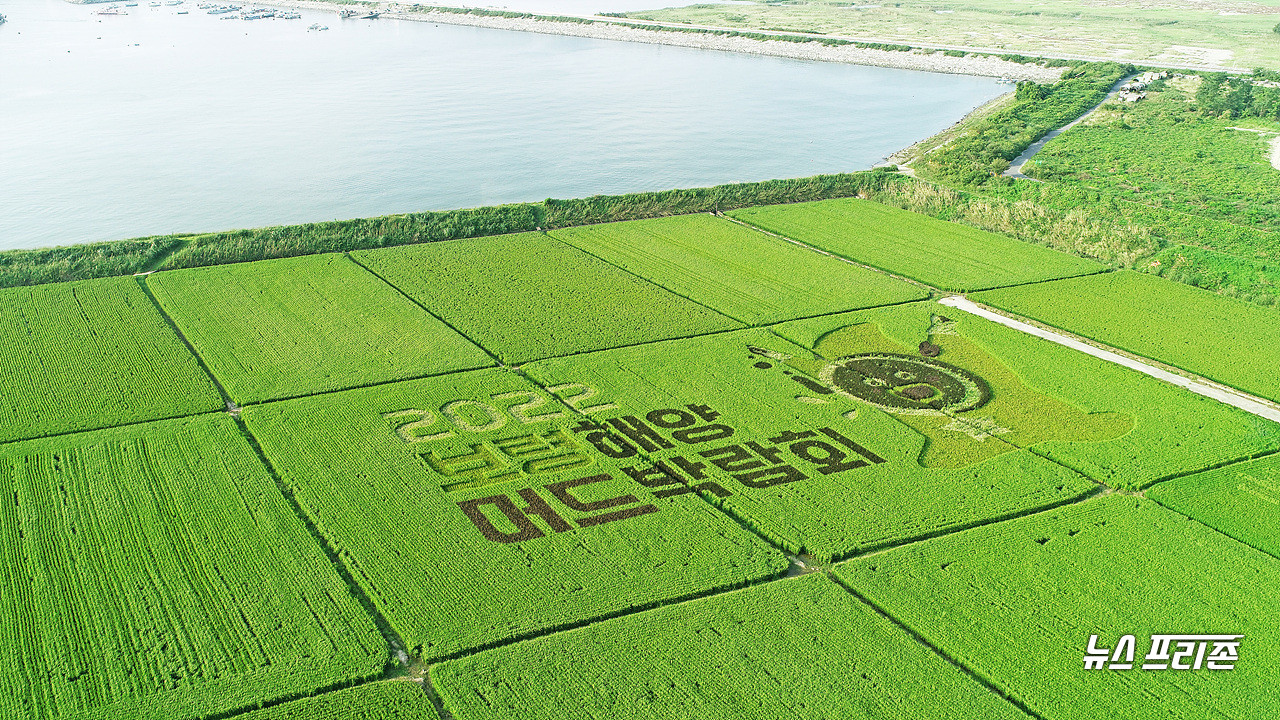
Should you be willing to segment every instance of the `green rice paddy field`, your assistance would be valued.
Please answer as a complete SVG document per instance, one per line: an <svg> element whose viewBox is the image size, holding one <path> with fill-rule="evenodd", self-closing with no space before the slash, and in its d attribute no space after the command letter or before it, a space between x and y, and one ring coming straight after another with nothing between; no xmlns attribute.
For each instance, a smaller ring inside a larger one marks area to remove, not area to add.
<svg viewBox="0 0 1280 720"><path fill-rule="evenodd" d="M973 299L1206 377L1249 393L1280 402L1280 373L1276 373L1276 350L1280 345L1280 312L1143 273L1124 271L977 293Z"/></svg>
<svg viewBox="0 0 1280 720"><path fill-rule="evenodd" d="M1274 344L1280 313L1028 244L863 200L788 205L265 261L0 291L0 720L497 720L535 718L1041 718L1258 718L1278 716L1280 543L1280 425L936 302L949 291L990 288L976 299L1274 399Z"/></svg>

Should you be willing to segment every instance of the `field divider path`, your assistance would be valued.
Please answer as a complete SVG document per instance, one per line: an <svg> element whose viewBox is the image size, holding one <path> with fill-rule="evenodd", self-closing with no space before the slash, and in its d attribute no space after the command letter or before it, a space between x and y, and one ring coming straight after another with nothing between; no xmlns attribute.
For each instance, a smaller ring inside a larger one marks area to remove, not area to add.
<svg viewBox="0 0 1280 720"><path fill-rule="evenodd" d="M386 619L377 609L371 598L360 586L338 552L327 541L318 527L310 518L265 452L258 440L241 418L237 416L235 420L240 430L275 483L277 488L339 574L351 595L361 606L373 621L387 643L389 649L401 668L407 668L415 661L407 652L405 644Z"/></svg>
<svg viewBox="0 0 1280 720"><path fill-rule="evenodd" d="M152 292L147 283L150 272L134 275L140 287L153 304L156 310L196 360L202 371L208 376L226 404L226 413L238 418L240 409L235 403L220 381L212 371L204 359L166 311Z"/></svg>
<svg viewBox="0 0 1280 720"><path fill-rule="evenodd" d="M655 285L668 292L742 324L747 328L764 327L775 324L780 321L772 320L756 324L750 320L731 315L728 311L719 309L681 293L665 284L622 266L586 249L574 245L556 236L553 229L546 235L574 250L586 254L635 277L644 282ZM941 292L927 285L893 275L878 268L863 266L850 260L761 229L723 214L720 210L709 214L748 229L781 239L791 244L814 251L834 259L898 279L902 279L932 293ZM923 301L919 299L909 299L855 308L850 310L830 310L811 315L802 315L786 318L785 322L813 319L855 310L862 310L906 304ZM634 346L685 339L741 330L737 329L719 330L688 337L676 337L645 341ZM590 350L572 354L599 352L603 350Z"/></svg>
<svg viewBox="0 0 1280 720"><path fill-rule="evenodd" d="M878 267L861 263L851 259L798 240L776 233L729 216L717 211L718 216L742 226L782 240L789 243L851 265L882 274L925 290L935 294L942 294L943 290L914 279L893 273ZM915 300L905 302L921 302Z"/></svg>
<svg viewBox="0 0 1280 720"><path fill-rule="evenodd" d="M1230 405L1261 418L1280 423L1280 405L1189 373L1177 373L1150 363L1154 362L1066 332L1033 324L1027 319L997 311L993 308L981 305L959 295L942 298L939 303L983 318L1005 326L1078 351L1103 360L1129 368L1211 399Z"/></svg>
<svg viewBox="0 0 1280 720"><path fill-rule="evenodd" d="M840 580L835 573L827 572L828 578L859 601L863 603L904 632L918 643L963 672L972 680L1011 704L1027 716L1036 720L1049 720L1027 706L1021 701L986 677L966 665L958 659L945 652L916 631L851 586Z"/></svg>
<svg viewBox="0 0 1280 720"><path fill-rule="evenodd" d="M572 244L553 234L554 228L550 231L542 231L544 235L574 251L583 253L634 277L645 283L659 287L663 290L704 308L712 312L729 318L746 326L751 327L750 323L681 293L660 283L656 280L649 278L609 260L597 254ZM665 340L646 341L643 345L652 342L664 342Z"/></svg>
<svg viewBox="0 0 1280 720"><path fill-rule="evenodd" d="M499 367L508 367L495 354L483 345L476 339L465 333L442 317L435 313L378 273L359 261L351 252L344 252L344 256L363 270L379 280L422 310L438 320L451 330L475 345L488 355Z"/></svg>

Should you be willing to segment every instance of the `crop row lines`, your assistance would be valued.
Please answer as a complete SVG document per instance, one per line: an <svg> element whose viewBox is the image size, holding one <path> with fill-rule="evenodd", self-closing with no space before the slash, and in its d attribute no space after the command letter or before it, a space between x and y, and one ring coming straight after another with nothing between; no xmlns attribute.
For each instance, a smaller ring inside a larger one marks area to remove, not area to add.
<svg viewBox="0 0 1280 720"><path fill-rule="evenodd" d="M1263 397L1251 394L1232 386L1214 380L1184 368L1153 358L1137 354L1116 346L1110 345L1090 337L991 305L966 298L984 310L1024 324L1054 333L1097 349L1148 365L1194 382L1237 395L1261 405L1280 410L1280 404ZM1026 283L1027 287L1038 283ZM1020 285L1008 287L1024 287Z"/></svg>

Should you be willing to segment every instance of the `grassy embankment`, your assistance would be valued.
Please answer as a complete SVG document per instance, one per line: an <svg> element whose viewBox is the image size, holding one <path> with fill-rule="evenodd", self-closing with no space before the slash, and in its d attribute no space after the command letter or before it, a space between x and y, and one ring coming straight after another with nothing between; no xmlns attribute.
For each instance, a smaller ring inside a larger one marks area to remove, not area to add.
<svg viewBox="0 0 1280 720"><path fill-rule="evenodd" d="M153 270L197 267L339 251L350 251L599 223L730 209L751 206L864 195L892 183L906 180L881 171L724 185L712 187L541 202L230 231L194 235L158 237L41 249L0 252L0 288L140 273Z"/></svg>

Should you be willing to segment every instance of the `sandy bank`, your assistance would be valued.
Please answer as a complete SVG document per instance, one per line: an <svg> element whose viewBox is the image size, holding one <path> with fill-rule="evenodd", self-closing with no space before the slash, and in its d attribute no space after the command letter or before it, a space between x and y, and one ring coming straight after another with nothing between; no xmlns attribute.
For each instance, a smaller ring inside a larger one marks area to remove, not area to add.
<svg viewBox="0 0 1280 720"><path fill-rule="evenodd" d="M644 26L617 22L604 18L587 23L440 12L412 12L392 4L382 17L387 18L620 41L667 45L827 62L836 62L914 70L1051 82L1059 78L1064 68L1049 68L1003 60L993 56L967 57L946 56L942 51L913 50L909 52L859 48L852 45L830 46L815 42L778 41L660 29L657 25ZM353 6L310 0L277 0L263 4L301 8L337 11Z"/></svg>

